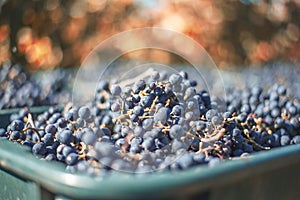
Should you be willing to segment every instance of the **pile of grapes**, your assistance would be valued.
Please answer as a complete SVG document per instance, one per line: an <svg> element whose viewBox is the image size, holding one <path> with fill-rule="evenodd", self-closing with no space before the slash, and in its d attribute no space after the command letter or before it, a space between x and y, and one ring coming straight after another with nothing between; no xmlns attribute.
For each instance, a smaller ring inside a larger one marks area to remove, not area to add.
<svg viewBox="0 0 300 200"><path fill-rule="evenodd" d="M34 118L28 109L21 109L18 115L14 115L12 121L6 129L0 129L0 137L30 147L34 155L49 161L56 161L64 163L68 171L89 174L107 174L115 171L122 171L138 173L166 170L180 170L199 165L207 164L213 166L218 164L225 160L248 156L252 153L288 145L300 143L300 100L290 95L288 90L283 86L276 84L269 88L254 87L250 89L239 90L234 88L228 89L226 102L221 104L209 95L208 91L196 91L197 82L189 80L188 73L181 71L177 74L169 74L156 72L145 78L137 81L131 85L123 87L113 83L103 81L98 84L97 93L91 104L78 107L68 104L62 109L52 107L44 113Z"/></svg>
<svg viewBox="0 0 300 200"><path fill-rule="evenodd" d="M43 80L45 83L43 88L43 86L38 79L34 79L34 78L24 71L23 67L19 64L12 64L10 61L1 65L0 66L0 109L15 108L19 108L27 106L32 107L30 106L52 105L57 104L62 102L62 99L66 99L70 97L70 95L65 88L65 86L69 80L68 79L68 74L62 72L62 70L55 70L51 73L47 73L47 76Z"/></svg>

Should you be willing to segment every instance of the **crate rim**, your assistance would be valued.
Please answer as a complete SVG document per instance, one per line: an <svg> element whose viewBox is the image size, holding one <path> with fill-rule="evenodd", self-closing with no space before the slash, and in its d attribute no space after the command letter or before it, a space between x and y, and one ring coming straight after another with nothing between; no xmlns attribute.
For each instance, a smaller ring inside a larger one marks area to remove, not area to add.
<svg viewBox="0 0 300 200"><path fill-rule="evenodd" d="M255 174L285 166L295 162L300 158L300 144L281 147L267 151L258 152L251 156L241 159L226 161L217 166L211 167L207 165L193 167L187 170L172 172L155 172L150 174L138 176L131 174L119 173L107 177L95 178L85 175L66 173L63 164L41 160L32 155L28 148L13 143L13 142L1 139L0 142L0 168L13 173L26 180L35 182L54 193L64 195L68 197L89 199L94 198L122 198L145 195L154 191L163 191L159 194L167 193L169 189L188 185L197 184L199 190L206 190L222 183L232 181Z"/></svg>

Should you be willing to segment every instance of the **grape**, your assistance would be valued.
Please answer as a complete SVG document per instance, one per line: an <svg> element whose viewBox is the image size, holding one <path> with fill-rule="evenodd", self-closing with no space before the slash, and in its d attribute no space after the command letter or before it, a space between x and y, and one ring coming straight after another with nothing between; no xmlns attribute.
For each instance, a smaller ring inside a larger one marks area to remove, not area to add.
<svg viewBox="0 0 300 200"><path fill-rule="evenodd" d="M54 135L57 131L57 129L55 125L53 124L48 124L45 129L46 134L47 133L50 133Z"/></svg>
<svg viewBox="0 0 300 200"><path fill-rule="evenodd" d="M78 115L77 111L78 113L77 109L73 108L71 109L66 112L64 117L68 120L69 120L73 121L77 119Z"/></svg>
<svg viewBox="0 0 300 200"><path fill-rule="evenodd" d="M78 161L79 157L77 153L71 153L66 157L65 161L67 165L75 165Z"/></svg>
<svg viewBox="0 0 300 200"><path fill-rule="evenodd" d="M244 144L243 147L244 152L251 153L253 152L253 146L249 144Z"/></svg>
<svg viewBox="0 0 300 200"><path fill-rule="evenodd" d="M112 134L110 129L106 128L101 128L100 131L106 136L111 136L111 134Z"/></svg>
<svg viewBox="0 0 300 200"><path fill-rule="evenodd" d="M150 96L142 96L141 99L141 106L146 107L150 107L151 106L154 99L153 97L149 95Z"/></svg>
<svg viewBox="0 0 300 200"><path fill-rule="evenodd" d="M109 82L105 81L101 81L97 84L97 88L98 92L103 91L109 91Z"/></svg>
<svg viewBox="0 0 300 200"><path fill-rule="evenodd" d="M154 141L152 138L146 138L142 144L142 146L145 150L154 151L156 149Z"/></svg>
<svg viewBox="0 0 300 200"><path fill-rule="evenodd" d="M268 141L267 141L270 146L272 147L276 147L280 146L280 137L276 134L275 133L270 136Z"/></svg>
<svg viewBox="0 0 300 200"><path fill-rule="evenodd" d="M134 129L134 135L137 137L142 137L144 134L145 129L144 128L140 126L136 126Z"/></svg>
<svg viewBox="0 0 300 200"><path fill-rule="evenodd" d="M205 115L205 116L208 121L212 121L211 120L213 117L218 115L218 111L214 109L211 109L207 111Z"/></svg>
<svg viewBox="0 0 300 200"><path fill-rule="evenodd" d="M146 84L145 80L140 80L138 81L134 84L132 89L135 94L136 94L141 91L145 89L146 88Z"/></svg>
<svg viewBox="0 0 300 200"><path fill-rule="evenodd" d="M157 81L158 79L159 81L160 75L160 74L156 71L152 73L151 76L151 80Z"/></svg>
<svg viewBox="0 0 300 200"><path fill-rule="evenodd" d="M6 131L4 128L0 128L0 137L6 137L7 136Z"/></svg>
<svg viewBox="0 0 300 200"><path fill-rule="evenodd" d="M217 115L218 116L213 116L211 120L212 124L215 126L222 124L223 120L223 118L222 117Z"/></svg>
<svg viewBox="0 0 300 200"><path fill-rule="evenodd" d="M185 153L181 156L180 157L177 161L178 165L179 165L180 169L185 169L193 165L194 164L192 155L186 152L187 153Z"/></svg>
<svg viewBox="0 0 300 200"><path fill-rule="evenodd" d="M280 145L283 146L290 144L291 139L290 138L288 135L284 135L280 137Z"/></svg>
<svg viewBox="0 0 300 200"><path fill-rule="evenodd" d="M290 120L290 122L294 129L299 129L300 127L300 123L298 119L294 117L293 116Z"/></svg>
<svg viewBox="0 0 300 200"><path fill-rule="evenodd" d="M95 149L101 156L106 157L113 157L115 156L115 152L116 150L112 144L104 142L96 142L94 146Z"/></svg>
<svg viewBox="0 0 300 200"><path fill-rule="evenodd" d="M182 80L182 76L181 76L177 74L172 74L169 78L169 82L173 85L175 86L176 85L180 84Z"/></svg>
<svg viewBox="0 0 300 200"><path fill-rule="evenodd" d="M257 86L256 86L252 88L251 93L256 96L262 95L261 94L263 90L261 87Z"/></svg>
<svg viewBox="0 0 300 200"><path fill-rule="evenodd" d="M35 156L36 155L40 155L42 156L46 154L46 144L42 142L38 143L37 142L34 146L33 144L32 151Z"/></svg>
<svg viewBox="0 0 300 200"><path fill-rule="evenodd" d="M89 108L85 106L82 107L81 106L78 112L79 117L85 120L89 118L91 113Z"/></svg>
<svg viewBox="0 0 300 200"><path fill-rule="evenodd" d="M48 133L44 135L43 138L44 143L48 146L53 144L54 142L54 137L52 133Z"/></svg>
<svg viewBox="0 0 300 200"><path fill-rule="evenodd" d="M130 148L129 152L132 153L137 154L135 153L139 153L143 150L142 149L140 146L136 145L131 145Z"/></svg>
<svg viewBox="0 0 300 200"><path fill-rule="evenodd" d="M280 113L279 109L278 108L274 108L273 110L272 108L271 115L274 119L275 118L279 117Z"/></svg>
<svg viewBox="0 0 300 200"><path fill-rule="evenodd" d="M239 114L237 120L241 123L246 122L247 117L247 113L241 112L243 113Z"/></svg>
<svg viewBox="0 0 300 200"><path fill-rule="evenodd" d="M116 96L120 95L122 91L120 86L118 85L112 85L110 91L112 95L112 96Z"/></svg>
<svg viewBox="0 0 300 200"><path fill-rule="evenodd" d="M214 157L216 158L211 158L209 161L208 165L210 166L214 166L219 165L221 161L220 158Z"/></svg>
<svg viewBox="0 0 300 200"><path fill-rule="evenodd" d="M121 108L119 103L116 102L111 105L111 110L114 112L118 112L120 109Z"/></svg>
<svg viewBox="0 0 300 200"><path fill-rule="evenodd" d="M64 131L60 132L58 139L58 141L62 143L63 144L70 144L72 142L73 138L73 133L69 130L65 129L67 130L62 130Z"/></svg>
<svg viewBox="0 0 300 200"><path fill-rule="evenodd" d="M205 154L201 153L197 154L193 154L193 159L195 163L200 164L204 164L205 160Z"/></svg>
<svg viewBox="0 0 300 200"><path fill-rule="evenodd" d="M187 72L182 70L182 71L179 72L179 75L183 77L182 78L187 80L188 78L188 73Z"/></svg>
<svg viewBox="0 0 300 200"><path fill-rule="evenodd" d="M300 144L300 135L296 135L296 137L295 135L291 141L292 144Z"/></svg>
<svg viewBox="0 0 300 200"><path fill-rule="evenodd" d="M107 115L104 115L102 119L102 124L107 126L111 124L112 121L111 116Z"/></svg>
<svg viewBox="0 0 300 200"><path fill-rule="evenodd" d="M140 106L135 106L132 111L134 112L132 113L138 116L140 116L144 114L144 109Z"/></svg>
<svg viewBox="0 0 300 200"><path fill-rule="evenodd" d="M65 147L64 145L61 151L62 155L65 157L66 157L71 153L75 153L76 151L76 149L74 147L66 145Z"/></svg>
<svg viewBox="0 0 300 200"><path fill-rule="evenodd" d="M289 114L293 116L296 115L297 111L297 108L294 106L289 106L288 109Z"/></svg>
<svg viewBox="0 0 300 200"><path fill-rule="evenodd" d="M233 153L234 156L237 157L241 156L244 152L244 151L240 149L236 149Z"/></svg>
<svg viewBox="0 0 300 200"><path fill-rule="evenodd" d="M169 109L165 107L160 108L157 112L157 113L154 114L154 121L155 123L162 122L160 123L164 124L166 123L169 116Z"/></svg>
<svg viewBox="0 0 300 200"><path fill-rule="evenodd" d="M278 94L284 96L282 95L286 95L287 90L284 86L280 85L282 86L279 86L277 90Z"/></svg>
<svg viewBox="0 0 300 200"><path fill-rule="evenodd" d="M160 87L156 87L154 90L155 97L156 96L161 96L163 92L163 89Z"/></svg>
<svg viewBox="0 0 300 200"><path fill-rule="evenodd" d="M194 120L195 118L195 116L193 112L191 111L187 112L185 114L185 119L188 121Z"/></svg>
<svg viewBox="0 0 300 200"><path fill-rule="evenodd" d="M84 119L80 118L77 119L75 124L77 128L83 127L85 123Z"/></svg>
<svg viewBox="0 0 300 200"><path fill-rule="evenodd" d="M93 131L89 130L85 132L82 137L82 140L85 144L90 145L94 144L96 142L97 136Z"/></svg>
<svg viewBox="0 0 300 200"><path fill-rule="evenodd" d="M152 119L145 119L144 121L143 119L142 126L145 131L148 131L152 129L153 127L154 120Z"/></svg>
<svg viewBox="0 0 300 200"><path fill-rule="evenodd" d="M21 137L21 133L18 131L13 131L10 136L11 141L12 140L16 140L20 138Z"/></svg>
<svg viewBox="0 0 300 200"><path fill-rule="evenodd" d="M243 104L241 108L241 112L247 113L248 115L251 111L251 108L249 104Z"/></svg>
<svg viewBox="0 0 300 200"><path fill-rule="evenodd" d="M184 137L184 132L183 128L179 125L173 125L170 130L169 132L170 138L175 139L175 138L180 139L183 135Z"/></svg>
<svg viewBox="0 0 300 200"><path fill-rule="evenodd" d="M180 150L181 149L186 149L186 145L181 141L177 139L173 139L172 144L172 152L174 152L174 153Z"/></svg>
<svg viewBox="0 0 300 200"><path fill-rule="evenodd" d="M115 143L115 146L121 148L121 146L125 144L125 139L123 138L118 139Z"/></svg>
<svg viewBox="0 0 300 200"><path fill-rule="evenodd" d="M11 123L10 128L12 131L20 131L24 129L25 125L23 121L19 120L15 120Z"/></svg>
<svg viewBox="0 0 300 200"><path fill-rule="evenodd" d="M188 87L185 92L185 98L187 99L195 95L196 93L196 92L195 88L191 87Z"/></svg>
<svg viewBox="0 0 300 200"><path fill-rule="evenodd" d="M56 159L56 158L55 154L48 154L45 158L45 160L50 161L55 161Z"/></svg>
<svg viewBox="0 0 300 200"><path fill-rule="evenodd" d="M132 102L135 103L135 104L140 102L141 98L139 95L133 95L132 98Z"/></svg>
<svg viewBox="0 0 300 200"><path fill-rule="evenodd" d="M59 128L65 128L67 125L67 121L63 118L61 118L57 120L56 124L57 124Z"/></svg>

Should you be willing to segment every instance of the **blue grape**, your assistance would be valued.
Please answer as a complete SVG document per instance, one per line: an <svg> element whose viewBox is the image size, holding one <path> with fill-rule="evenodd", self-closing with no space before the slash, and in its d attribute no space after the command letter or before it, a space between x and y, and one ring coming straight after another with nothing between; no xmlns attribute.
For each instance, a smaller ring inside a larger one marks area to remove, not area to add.
<svg viewBox="0 0 300 200"><path fill-rule="evenodd" d="M118 85L112 85L110 91L113 96L117 96L120 95L122 91L120 86Z"/></svg>
<svg viewBox="0 0 300 200"><path fill-rule="evenodd" d="M45 158L45 160L50 161L55 161L57 159L55 154L48 154Z"/></svg>
<svg viewBox="0 0 300 200"><path fill-rule="evenodd" d="M17 140L21 137L21 133L18 131L13 131L10 136L10 139L13 140Z"/></svg>
<svg viewBox="0 0 300 200"><path fill-rule="evenodd" d="M291 139L290 138L288 135L284 135L280 137L280 144L281 146L285 146L289 144L290 144Z"/></svg>
<svg viewBox="0 0 300 200"><path fill-rule="evenodd" d="M5 129L4 128L0 128L0 137L6 137L7 135L7 133Z"/></svg>
<svg viewBox="0 0 300 200"><path fill-rule="evenodd" d="M132 111L133 113L134 114L138 116L142 116L144 114L144 110L143 107L139 106L135 106Z"/></svg>
<svg viewBox="0 0 300 200"><path fill-rule="evenodd" d="M76 149L74 147L70 146L64 146L61 152L64 157L66 157L71 153L75 153L76 151Z"/></svg>
<svg viewBox="0 0 300 200"><path fill-rule="evenodd" d="M91 112L89 108L85 106L82 107L81 106L78 112L79 117L85 120L89 118L91 114Z"/></svg>
<svg viewBox="0 0 300 200"><path fill-rule="evenodd" d="M175 139L175 138L179 139L184 136L184 132L183 128L179 125L173 125L170 129L169 134L170 138Z"/></svg>
<svg viewBox="0 0 300 200"><path fill-rule="evenodd" d="M92 145L96 142L97 138L97 136L93 131L89 130L90 131L87 131L83 134L82 139L83 142L88 145Z"/></svg>
<svg viewBox="0 0 300 200"><path fill-rule="evenodd" d="M150 118L146 119L144 119L142 123L142 126L145 131L148 131L152 129L153 127L154 120Z"/></svg>
<svg viewBox="0 0 300 200"><path fill-rule="evenodd" d="M46 144L42 142L38 143L37 142L34 146L33 144L32 151L34 155L39 155L44 156L46 153Z"/></svg>
<svg viewBox="0 0 300 200"><path fill-rule="evenodd" d="M67 145L71 143L73 140L73 135L72 131L68 130L62 130L64 131L60 132L58 139L57 137L58 141L59 141L64 144L68 144Z"/></svg>
<svg viewBox="0 0 300 200"><path fill-rule="evenodd" d="M46 134L47 133L50 133L54 135L57 131L57 129L55 125L53 124L48 124L45 129Z"/></svg>
<svg viewBox="0 0 300 200"><path fill-rule="evenodd" d="M211 120L213 117L218 115L218 111L214 109L211 109L207 111L205 115L205 116L208 121L212 121Z"/></svg>
<svg viewBox="0 0 300 200"><path fill-rule="evenodd" d="M76 153L71 153L66 157L65 161L67 165L74 165L78 162L79 158L79 155Z"/></svg>
<svg viewBox="0 0 300 200"><path fill-rule="evenodd" d="M23 121L19 120L15 120L11 123L10 128L12 131L20 131L24 129L25 125Z"/></svg>
<svg viewBox="0 0 300 200"><path fill-rule="evenodd" d="M111 110L114 112L118 112L120 109L121 108L119 103L116 102L111 105Z"/></svg>
<svg viewBox="0 0 300 200"><path fill-rule="evenodd" d="M177 74L172 74L169 78L169 82L173 85L179 85L180 84L182 80L182 76L181 76Z"/></svg>
<svg viewBox="0 0 300 200"><path fill-rule="evenodd" d="M154 114L154 121L155 123L162 122L160 123L164 124L166 123L168 118L169 118L169 109L165 107L160 108L157 112L157 113Z"/></svg>
<svg viewBox="0 0 300 200"><path fill-rule="evenodd" d="M44 135L43 138L44 143L48 146L53 144L54 142L54 137L52 133L48 133Z"/></svg>

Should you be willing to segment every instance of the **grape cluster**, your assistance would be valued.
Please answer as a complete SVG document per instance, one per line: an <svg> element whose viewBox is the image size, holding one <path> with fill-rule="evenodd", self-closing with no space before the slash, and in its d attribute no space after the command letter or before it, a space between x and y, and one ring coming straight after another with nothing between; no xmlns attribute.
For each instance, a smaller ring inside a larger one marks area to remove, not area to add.
<svg viewBox="0 0 300 200"><path fill-rule="evenodd" d="M56 76L57 72L53 77L48 74L44 80L48 80L47 87L43 87L27 73L23 70L21 65L17 64L13 64L9 62L1 65L0 68L0 109L11 108L15 108L29 106L51 105L60 103L61 95L68 96L67 92L63 88L67 81L66 74L60 72L60 76Z"/></svg>
<svg viewBox="0 0 300 200"><path fill-rule="evenodd" d="M149 77L137 81L133 84L122 87L118 84L105 81L99 82L94 100L89 106L85 105L80 107L68 105L62 110L53 107L33 120L29 110L22 109L7 128L0 130L1 139L7 139L30 147L33 154L46 160L66 163L68 171L92 174L107 174L115 170L139 173L150 172L157 170L180 170L201 164L216 165L224 160L236 157L243 157L255 152L292 144L300 144L300 125L299 118L300 101L290 95L284 86L275 85L268 90L258 87L241 91L233 87L227 95L226 104L220 104L205 91L196 90L197 82L189 80L188 73L181 71L179 73L173 74L155 72Z"/></svg>

